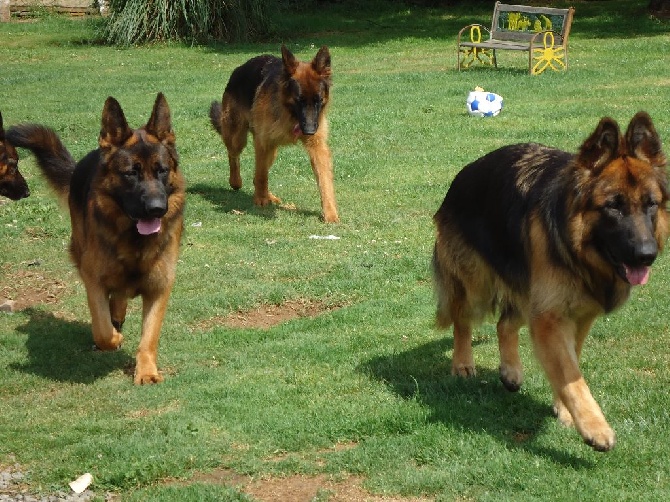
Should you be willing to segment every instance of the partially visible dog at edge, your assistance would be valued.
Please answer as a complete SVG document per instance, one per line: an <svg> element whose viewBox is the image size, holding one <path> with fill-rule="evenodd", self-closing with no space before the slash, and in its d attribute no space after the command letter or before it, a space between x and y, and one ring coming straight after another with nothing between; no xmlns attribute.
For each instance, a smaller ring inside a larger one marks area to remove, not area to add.
<svg viewBox="0 0 670 502"><path fill-rule="evenodd" d="M123 341L121 329L125 319L128 300L138 295L142 297L142 332L136 356L134 384L159 383L163 378L157 369L157 354L160 332L174 280L182 231L185 200L185 181L178 167L178 157L168 104L163 94L158 93L148 124L138 129L131 129L117 100L109 96L104 105L98 147L76 163L53 130L38 124L22 124L9 129L8 137L13 144L29 149L33 152L45 177L60 199L69 204L72 229L70 253L85 286L91 317L94 344L101 350L116 350Z"/></svg>
<svg viewBox="0 0 670 502"><path fill-rule="evenodd" d="M432 259L437 298L437 325L443 328L453 325L454 347L451 373L466 377L476 374L472 351L472 327L488 313L498 311L497 335L500 354L499 378L509 391L518 391L524 378L518 350L519 327L527 323L535 352L553 389L555 413L562 424L575 426L585 442L598 451L607 451L615 446L615 434L588 388L578 364L584 341L595 319L625 304L633 286L646 284L653 263L668 237L668 183L661 141L648 114L640 112L633 117L624 135L612 118L602 118L594 131L584 142L576 155L533 143L504 146L465 166L456 176L434 218L438 231Z"/></svg>
<svg viewBox="0 0 670 502"><path fill-rule="evenodd" d="M254 203L262 207L272 203L280 204L281 200L270 192L268 186L269 170L275 160L279 146L301 142L308 154L320 193L323 218L326 222L339 222L339 217L335 199L332 158L328 143L329 130L326 115L330 97L331 79L331 57L327 47L322 47L310 63L299 61L286 47L281 46L282 59L268 54L254 57L233 71L223 94L222 101L212 103L210 109L211 124L221 136L227 149L230 169L229 184L235 191L243 187L240 171L240 155L247 143L248 132L252 132L255 154Z"/></svg>
<svg viewBox="0 0 670 502"><path fill-rule="evenodd" d="M0 195L13 200L18 200L29 196L30 192L27 184L24 178L18 169L18 162L19 158L16 150L14 146L6 140L2 117L0 113Z"/></svg>

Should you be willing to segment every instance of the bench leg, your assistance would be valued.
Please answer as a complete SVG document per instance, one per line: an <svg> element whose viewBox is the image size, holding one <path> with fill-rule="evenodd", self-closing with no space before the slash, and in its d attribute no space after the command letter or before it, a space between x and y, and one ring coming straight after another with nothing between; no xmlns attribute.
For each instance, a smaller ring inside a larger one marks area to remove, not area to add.
<svg viewBox="0 0 670 502"><path fill-rule="evenodd" d="M497 66L495 59L495 52L494 50L477 47L463 47L459 46L457 65L459 72L461 68L467 68L477 61L483 65L488 65Z"/></svg>

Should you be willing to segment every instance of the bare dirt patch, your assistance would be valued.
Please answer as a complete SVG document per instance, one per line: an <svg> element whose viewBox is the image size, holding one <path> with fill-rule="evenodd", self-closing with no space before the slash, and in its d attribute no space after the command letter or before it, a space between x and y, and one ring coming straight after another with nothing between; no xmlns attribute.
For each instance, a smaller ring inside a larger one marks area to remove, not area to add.
<svg viewBox="0 0 670 502"><path fill-rule="evenodd" d="M225 316L217 316L199 322L195 327L199 330L205 331L217 326L222 326L239 329L266 329L294 319L308 317L315 317L325 312L340 309L341 305L330 305L323 302L305 299L289 300L279 305L263 305L248 311L238 311Z"/></svg>
<svg viewBox="0 0 670 502"><path fill-rule="evenodd" d="M337 479L324 474L313 476L297 475L256 479L238 474L229 469L219 469L209 473L196 476L191 481L232 486L259 501L264 502L310 502L314 500L326 500L330 502L427 502L432 499L424 498L411 498L375 495L370 493L362 487L363 478L356 476L348 476L343 479Z"/></svg>
<svg viewBox="0 0 670 502"><path fill-rule="evenodd" d="M420 497L406 497L372 494L363 487L364 477L343 473L336 475L319 474L315 475L296 474L284 476L263 475L256 477L240 474L230 468L219 468L206 473L199 473L185 483L200 483L222 485L232 487L252 497L260 502L312 502L317 500L326 502L427 502L433 499ZM350 450L357 446L356 442L335 443L332 448L325 449L317 453L325 455L331 452ZM270 463L284 460L287 455L280 454L267 459ZM316 464L322 466L326 464L326 457L317 456Z"/></svg>
<svg viewBox="0 0 670 502"><path fill-rule="evenodd" d="M3 274L0 284L0 305L9 299L12 303L12 311L20 311L37 304L52 304L57 303L59 299L67 290L68 286L65 281L49 277L35 265L28 264L28 268L19 270L11 273Z"/></svg>

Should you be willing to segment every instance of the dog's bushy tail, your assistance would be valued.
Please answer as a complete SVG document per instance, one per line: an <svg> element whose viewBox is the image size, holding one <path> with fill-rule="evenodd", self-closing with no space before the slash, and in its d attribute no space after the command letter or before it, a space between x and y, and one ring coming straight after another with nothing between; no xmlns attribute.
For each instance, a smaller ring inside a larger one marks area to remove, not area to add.
<svg viewBox="0 0 670 502"><path fill-rule="evenodd" d="M58 135L50 128L36 124L21 124L9 128L6 134L7 138L14 146L21 147L31 150L35 156L38 164L51 187L65 203L69 194L71 178L77 163L62 143Z"/></svg>
<svg viewBox="0 0 670 502"><path fill-rule="evenodd" d="M222 106L221 102L217 101L213 101L210 107L210 114L209 112L211 123L215 130L220 134L222 134L221 120L222 110Z"/></svg>

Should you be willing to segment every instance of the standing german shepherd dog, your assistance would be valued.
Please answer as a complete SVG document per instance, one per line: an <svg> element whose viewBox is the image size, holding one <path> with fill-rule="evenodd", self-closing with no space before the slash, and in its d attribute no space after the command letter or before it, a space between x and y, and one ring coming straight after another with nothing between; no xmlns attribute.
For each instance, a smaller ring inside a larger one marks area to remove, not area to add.
<svg viewBox="0 0 670 502"><path fill-rule="evenodd" d="M178 168L178 157L168 104L162 93L157 95L150 119L143 128L133 130L129 127L119 103L110 96L104 104L98 149L92 151L76 164L54 131L41 125L25 124L11 128L7 135L14 144L32 150L50 185L63 200L68 199L72 226L70 254L85 285L92 322L93 340L100 350L116 350L124 340L120 332L125 318L128 299L141 294L143 305L142 335L137 353L134 381L137 385L163 381L157 369L157 351L160 331L174 279L182 230L185 199L185 182Z"/></svg>
<svg viewBox="0 0 670 502"><path fill-rule="evenodd" d="M320 192L323 216L326 222L339 222L334 190L332 157L328 144L328 126L326 115L331 84L331 58L327 47L322 47L310 63L300 62L285 46L281 46L282 59L269 55L261 55L253 58L234 70L226 87L221 102L212 102L210 109L210 118L213 126L222 137L228 152L230 171L229 185L236 190L241 189L240 155L246 145L248 133L252 132L255 152L254 203L261 206L282 202L268 190L268 178L269 170L277 155L278 147L301 141L309 156Z"/></svg>
<svg viewBox="0 0 670 502"><path fill-rule="evenodd" d="M17 200L29 196L30 192L26 182L18 169L18 155L13 145L5 140L5 131L3 125L2 115L0 113L0 196L4 196L13 200Z"/></svg>
<svg viewBox="0 0 670 502"><path fill-rule="evenodd" d="M595 318L624 304L633 286L647 283L651 266L668 236L666 159L658 135L649 116L642 111L633 117L624 137L613 119L604 117L576 155L532 143L502 147L466 166L455 178L434 218L438 231L432 260L437 294L437 322L439 327L454 326L453 375L470 376L475 374L471 343L473 324L494 309L500 313L497 330L500 353L500 378L507 390L517 391L522 383L522 368L518 350L519 327L528 323L536 354L553 388L555 413L563 424L574 425L587 444L602 452L613 448L616 438L578 369L581 348Z"/></svg>

